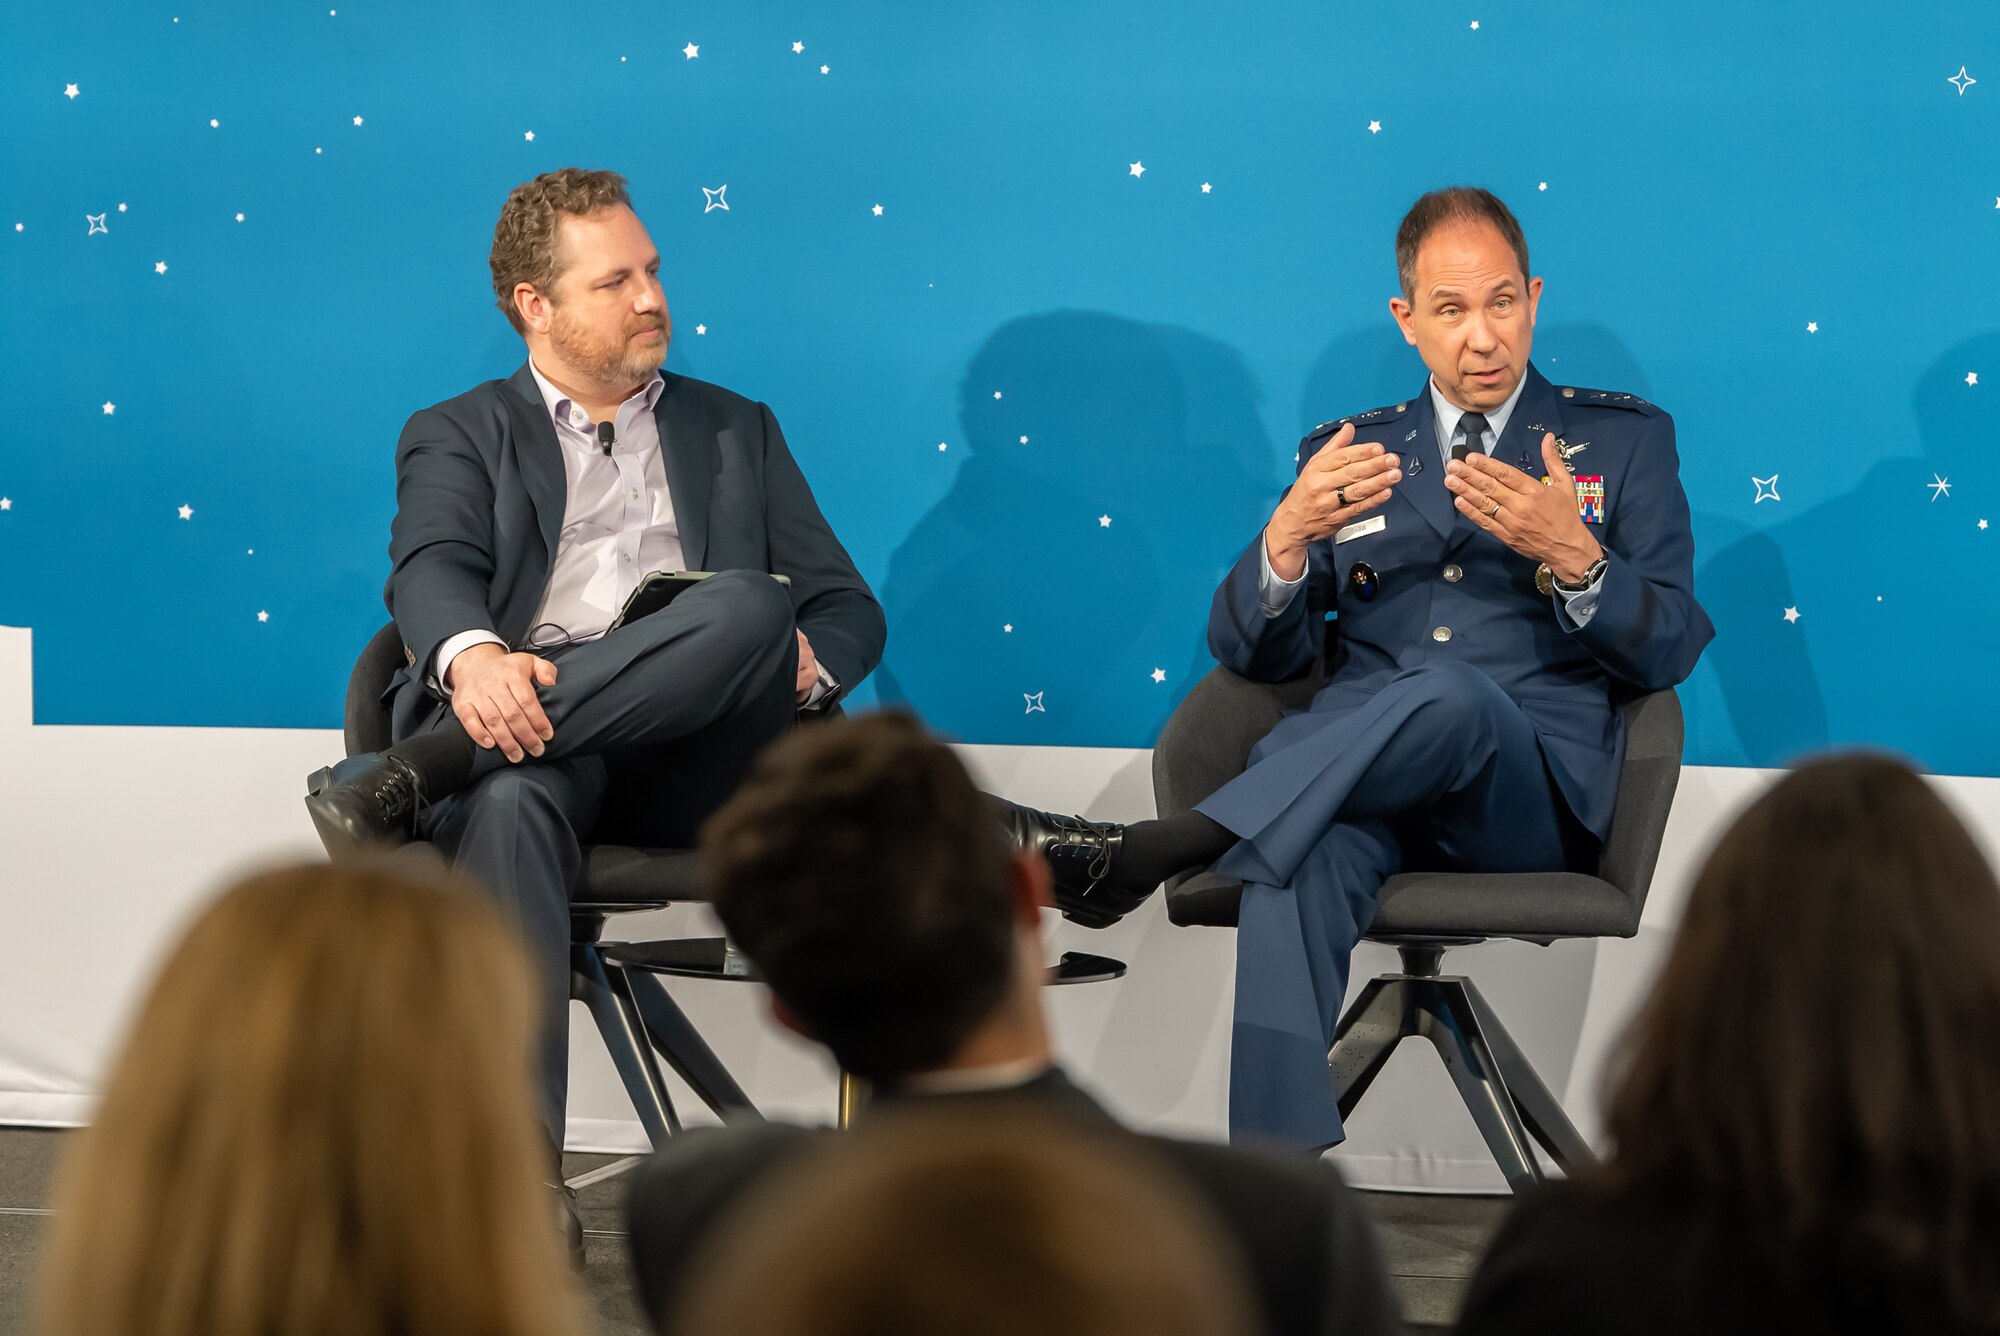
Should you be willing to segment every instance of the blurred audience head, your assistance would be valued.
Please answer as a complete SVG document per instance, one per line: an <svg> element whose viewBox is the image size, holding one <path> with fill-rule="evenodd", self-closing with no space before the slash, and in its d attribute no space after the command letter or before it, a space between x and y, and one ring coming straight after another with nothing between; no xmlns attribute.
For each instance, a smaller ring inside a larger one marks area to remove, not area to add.
<svg viewBox="0 0 2000 1336"><path fill-rule="evenodd" d="M995 812L953 754L906 715L887 713L800 729L765 752L747 782L704 826L701 845L712 901L732 940L757 964L786 1023L829 1047L846 1071L886 1082L950 1063L983 1027L1009 1022L1032 1044L1044 1043L1039 1006L1038 911L1048 895L1046 864L1008 853Z"/></svg>
<svg viewBox="0 0 2000 1336"><path fill-rule="evenodd" d="M91 1128L79 1133L60 1171L39 1299L40 1336L333 1336L417 1331L432 1336L573 1332L576 1315L548 1194L529 1070L532 1006L528 965L503 921L475 892L371 867L304 866L258 875L228 891L194 922L139 1005Z"/></svg>
<svg viewBox="0 0 2000 1336"><path fill-rule="evenodd" d="M714 1336L1069 1336L1234 1336L1256 1329L1235 1249L1200 1205L1132 1143L1081 1132L1072 1124L1026 1106L1005 1119L934 1108L884 1110L833 1146L747 1197L689 1269L699 1276L671 1330Z"/></svg>
<svg viewBox="0 0 2000 1336"><path fill-rule="evenodd" d="M1606 1184L1681 1200L1742 1230L1796 1291L1850 1313L1881 1311L1901 1330L1995 1330L2000 1318L2000 1010L2000 886L1966 829L1927 783L1900 761L1855 753L1804 763L1753 803L1725 833L1696 880L1667 963L1635 1027L1628 1060L1611 1093L1608 1123L1617 1145Z"/></svg>

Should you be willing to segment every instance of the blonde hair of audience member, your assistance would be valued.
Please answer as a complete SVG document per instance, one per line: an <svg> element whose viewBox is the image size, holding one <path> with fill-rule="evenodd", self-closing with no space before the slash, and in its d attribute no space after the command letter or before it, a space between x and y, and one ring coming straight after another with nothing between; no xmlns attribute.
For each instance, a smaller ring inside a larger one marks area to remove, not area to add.
<svg viewBox="0 0 2000 1336"><path fill-rule="evenodd" d="M1018 1336L1237 1336L1256 1327L1236 1252L1206 1211L1139 1152L1108 1138L1085 1133L1026 1104L1000 1118L940 1109L886 1109L748 1195L688 1267L698 1279L667 1331L692 1336Z"/></svg>
<svg viewBox="0 0 2000 1336"><path fill-rule="evenodd" d="M399 1331L437 1336L560 1336L580 1328L554 1221L529 1077L532 1007L529 966L501 917L466 887L410 879L379 867L304 866L262 874L226 892L193 924L142 1001L91 1128L77 1134L59 1174L38 1302L39 1336L378 1336Z"/></svg>
<svg viewBox="0 0 2000 1336"><path fill-rule="evenodd" d="M2000 884L1964 826L1924 780L1897 760L1858 753L1810 762L1779 781L1733 822L1699 872L1668 960L1634 1028L1629 1058L1612 1091L1606 1121L1618 1147L1600 1180L1607 1190L1685 1203L1752 1249L1800 1313L1828 1311L1877 1331L2000 1331L2000 919Z"/></svg>

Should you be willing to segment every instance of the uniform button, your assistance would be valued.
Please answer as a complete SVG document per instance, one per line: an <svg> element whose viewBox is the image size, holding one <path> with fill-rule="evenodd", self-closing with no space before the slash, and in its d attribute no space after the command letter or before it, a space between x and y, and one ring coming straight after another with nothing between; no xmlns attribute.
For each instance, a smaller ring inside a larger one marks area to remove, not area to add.
<svg viewBox="0 0 2000 1336"><path fill-rule="evenodd" d="M1463 571L1461 567L1455 564L1448 564L1443 569L1442 574L1445 581L1451 583L1458 583L1463 577Z"/></svg>
<svg viewBox="0 0 2000 1336"><path fill-rule="evenodd" d="M1399 403L1394 410L1399 413L1404 412L1408 404L1404 403Z"/></svg>
<svg viewBox="0 0 2000 1336"><path fill-rule="evenodd" d="M1567 399L1574 399L1576 392L1574 388L1563 388L1560 392L1563 397Z"/></svg>
<svg viewBox="0 0 2000 1336"><path fill-rule="evenodd" d="M1451 628L1444 626L1440 626L1433 629L1431 635L1433 640L1440 643L1449 641L1453 634Z"/></svg>

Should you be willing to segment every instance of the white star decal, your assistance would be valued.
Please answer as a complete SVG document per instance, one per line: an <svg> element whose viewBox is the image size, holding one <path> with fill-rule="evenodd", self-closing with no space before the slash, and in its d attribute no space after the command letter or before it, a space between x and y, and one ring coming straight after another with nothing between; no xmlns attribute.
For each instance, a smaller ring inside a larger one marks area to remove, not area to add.
<svg viewBox="0 0 2000 1336"><path fill-rule="evenodd" d="M1166 680L1166 675L1163 669L1156 668L1151 675L1151 679L1156 683L1164 683Z"/></svg>
<svg viewBox="0 0 2000 1336"><path fill-rule="evenodd" d="M257 620L261 623L267 623L269 620L269 612L260 610L257 614Z"/></svg>
<svg viewBox="0 0 2000 1336"><path fill-rule="evenodd" d="M1380 121L1371 120L1368 124L1368 129L1371 134L1379 134L1382 127Z"/></svg>
<svg viewBox="0 0 2000 1336"><path fill-rule="evenodd" d="M1989 529L1988 519L1982 518L1977 521L1977 528L1983 531Z"/></svg>
<svg viewBox="0 0 2000 1336"><path fill-rule="evenodd" d="M122 214L127 212L128 207L126 203L122 202L117 205L117 211Z"/></svg>
<svg viewBox="0 0 2000 1336"><path fill-rule="evenodd" d="M830 70L829 66L822 64L819 68L819 72L823 75L829 74Z"/></svg>
<svg viewBox="0 0 2000 1336"><path fill-rule="evenodd" d="M1943 497L1949 496L1951 487L1950 481L1934 473L1932 483L1924 484L1933 491L1932 502Z"/></svg>
<svg viewBox="0 0 2000 1336"><path fill-rule="evenodd" d="M219 128L219 120L212 117L209 122L210 128Z"/></svg>
<svg viewBox="0 0 2000 1336"><path fill-rule="evenodd" d="M90 215L86 214L87 224L87 235L108 234L107 219L108 214Z"/></svg>
<svg viewBox="0 0 2000 1336"><path fill-rule="evenodd" d="M1957 75L1949 77L1947 81L1955 86L1960 96L1977 81L1967 73L1966 67L1962 65Z"/></svg>
<svg viewBox="0 0 2000 1336"><path fill-rule="evenodd" d="M1024 714L1030 714L1038 712L1046 713L1043 699L1046 692L1037 692L1035 693L1023 693L1026 704Z"/></svg>
<svg viewBox="0 0 2000 1336"><path fill-rule="evenodd" d="M79 95L79 86L73 82L65 86L64 95L72 101Z"/></svg>
<svg viewBox="0 0 2000 1336"><path fill-rule="evenodd" d="M115 414L116 406L112 401L107 401L101 405L102 413L107 416Z"/></svg>
<svg viewBox="0 0 2000 1336"><path fill-rule="evenodd" d="M937 448L939 452L945 452L948 448L948 444L945 442L939 442Z"/></svg>
<svg viewBox="0 0 2000 1336"><path fill-rule="evenodd" d="M698 336L704 336L707 332L707 328L705 324L697 324L695 331Z"/></svg>
<svg viewBox="0 0 2000 1336"><path fill-rule="evenodd" d="M1806 328L1808 334L1815 334L1820 330L1816 322L1808 322Z"/></svg>
<svg viewBox="0 0 2000 1336"><path fill-rule="evenodd" d="M719 209L723 211L729 211L730 207L726 201L725 194L727 187L726 182L723 186L713 189L701 188L705 197L704 208L704 214Z"/></svg>
<svg viewBox="0 0 2000 1336"><path fill-rule="evenodd" d="M1014 628L1012 623L1003 624L1003 632L1011 634Z"/></svg>
<svg viewBox="0 0 2000 1336"><path fill-rule="evenodd" d="M357 127L363 126L364 121L362 116L357 115L352 118L352 124Z"/></svg>
<svg viewBox="0 0 2000 1336"><path fill-rule="evenodd" d="M156 274L164 275L169 270L166 261L157 261L154 267Z"/></svg>
<svg viewBox="0 0 2000 1336"><path fill-rule="evenodd" d="M192 507L186 504L182 504L178 509L177 513L179 518L184 521L191 520L193 512Z"/></svg>
<svg viewBox="0 0 2000 1336"><path fill-rule="evenodd" d="M1480 29L1480 23L1477 19L1470 22L1470 29L1476 31Z"/></svg>
<svg viewBox="0 0 2000 1336"><path fill-rule="evenodd" d="M1112 518L1107 514L1098 516L1099 527L1108 529L1112 523Z"/></svg>
<svg viewBox="0 0 2000 1336"><path fill-rule="evenodd" d="M1789 606L1784 610L1783 619L1789 624L1794 623L1800 618L1801 614L1796 607Z"/></svg>
<svg viewBox="0 0 2000 1336"><path fill-rule="evenodd" d="M323 148L316 146L314 151L316 155L323 155Z"/></svg>
<svg viewBox="0 0 2000 1336"><path fill-rule="evenodd" d="M245 221L245 214L239 212L234 215L234 220L240 223Z"/></svg>
<svg viewBox="0 0 2000 1336"><path fill-rule="evenodd" d="M791 48L794 54L802 53L805 49L803 41L795 41L791 44Z"/></svg>
<svg viewBox="0 0 2000 1336"><path fill-rule="evenodd" d="M1538 190L1544 192L1548 189L1548 185L1546 181L1538 182Z"/></svg>
<svg viewBox="0 0 2000 1336"><path fill-rule="evenodd" d="M1018 439L1020 444L1025 445L1029 443L1029 437L1025 434L1021 434Z"/></svg>
<svg viewBox="0 0 2000 1336"><path fill-rule="evenodd" d="M1968 372L1965 378L1964 383L1969 387L1978 385L1978 374L1973 372Z"/></svg>
<svg viewBox="0 0 2000 1336"><path fill-rule="evenodd" d="M536 136L534 131L530 130L524 133L524 140L527 142L533 142Z"/></svg>
<svg viewBox="0 0 2000 1336"><path fill-rule="evenodd" d="M1002 391L998 390L993 392L993 398L999 401L1002 397Z"/></svg>
<svg viewBox="0 0 2000 1336"><path fill-rule="evenodd" d="M884 205L877 204L872 207L872 215L879 217L884 215Z"/></svg>
<svg viewBox="0 0 2000 1336"><path fill-rule="evenodd" d="M1128 165L1128 174L1135 178L1141 178L1146 170L1142 161L1135 161Z"/></svg>
<svg viewBox="0 0 2000 1336"><path fill-rule="evenodd" d="M1752 476L1752 480L1757 490L1753 505L1765 500L1782 501L1777 490L1778 474L1773 474L1767 479L1762 479Z"/></svg>
<svg viewBox="0 0 2000 1336"><path fill-rule="evenodd" d="M13 504L11 498L0 496L0 511L10 511Z"/></svg>
<svg viewBox="0 0 2000 1336"><path fill-rule="evenodd" d="M1203 182L1200 187L1201 193L1206 194L1212 193L1212 184L1208 182Z"/></svg>
<svg viewBox="0 0 2000 1336"><path fill-rule="evenodd" d="M699 53L699 46L691 42L682 49L685 59L692 60L697 58Z"/></svg>

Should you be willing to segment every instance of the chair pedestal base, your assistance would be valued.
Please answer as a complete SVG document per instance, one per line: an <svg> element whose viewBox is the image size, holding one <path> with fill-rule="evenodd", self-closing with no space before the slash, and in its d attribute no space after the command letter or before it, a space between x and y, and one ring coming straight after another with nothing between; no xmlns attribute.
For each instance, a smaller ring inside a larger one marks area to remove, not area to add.
<svg viewBox="0 0 2000 1336"><path fill-rule="evenodd" d="M1328 1060L1340 1114L1349 1117L1398 1044L1406 1037L1421 1036L1437 1049L1461 1097L1512 1190L1518 1193L1545 1178L1529 1140L1539 1143L1567 1174L1596 1163L1592 1152L1469 977L1437 974L1444 946L1466 944L1466 940L1398 944L1406 970L1371 979L1341 1019Z"/></svg>

